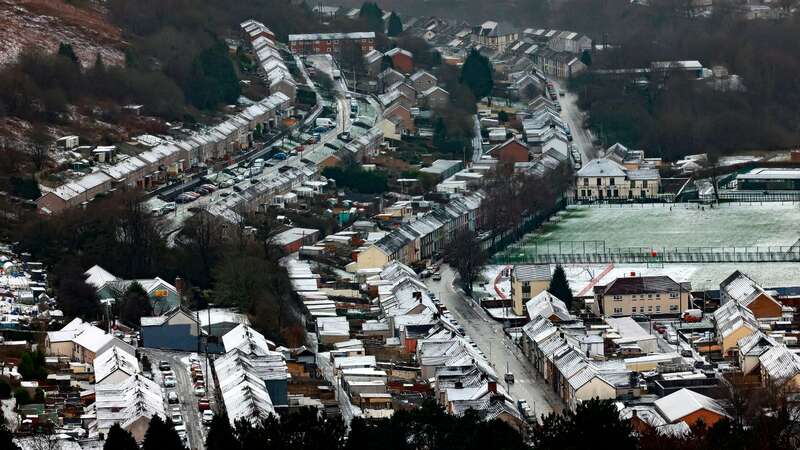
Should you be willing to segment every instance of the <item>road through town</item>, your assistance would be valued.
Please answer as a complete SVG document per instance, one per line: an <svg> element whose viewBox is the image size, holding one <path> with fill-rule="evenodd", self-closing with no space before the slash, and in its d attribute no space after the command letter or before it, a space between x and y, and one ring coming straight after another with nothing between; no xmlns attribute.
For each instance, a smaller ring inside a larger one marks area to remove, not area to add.
<svg viewBox="0 0 800 450"><path fill-rule="evenodd" d="M439 297L464 330L485 354L496 371L501 381L515 399L525 399L534 411L537 417L554 411L561 411L563 405L560 400L537 373L532 365L524 356L520 350L504 332L501 324L488 317L483 309L453 286L455 272L444 264L441 269L442 280L434 281L430 278L426 280L427 287ZM514 374L515 382L509 385L502 380L507 369Z"/></svg>
<svg viewBox="0 0 800 450"><path fill-rule="evenodd" d="M152 349L142 349L151 361L155 381L163 386L161 374L157 367L159 362L163 360L168 362L176 377L176 386L172 388L163 387L166 403L166 396L168 392L174 391L178 394L180 411L187 433L189 449L203 449L205 446L206 430L202 423L201 414L198 408L198 397L194 392L194 387L189 370L188 360L189 354L184 352L177 352ZM207 375L203 354L199 356L201 366L205 374ZM208 375L203 378L209 383L209 387L213 390L213 384ZM172 405L166 404L167 414L171 414ZM213 399L213 394L207 397ZM214 409L213 400L212 401L212 409Z"/></svg>
<svg viewBox="0 0 800 450"><path fill-rule="evenodd" d="M584 164L588 161L597 157L597 153L592 142L592 137L588 129L583 127L584 119L584 114L577 105L578 98L577 94L566 90L562 83L564 83L554 79L551 79L556 90L560 90L564 92L564 96L558 97L561 108L561 117L566 121L570 128L573 138L572 144L580 152L582 160Z"/></svg>

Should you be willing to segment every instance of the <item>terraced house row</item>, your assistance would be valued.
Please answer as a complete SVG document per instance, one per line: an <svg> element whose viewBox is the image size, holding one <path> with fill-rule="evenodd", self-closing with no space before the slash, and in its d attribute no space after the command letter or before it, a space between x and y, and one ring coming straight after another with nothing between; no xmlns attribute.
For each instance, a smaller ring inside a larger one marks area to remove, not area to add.
<svg viewBox="0 0 800 450"><path fill-rule="evenodd" d="M44 193L37 201L38 210L43 214L56 214L68 208L87 203L99 195L124 187L151 190L168 179L194 167L200 167L212 161L222 159L252 145L254 131L275 128L289 112L291 105L290 99L283 93L278 92L248 107L219 124L178 141L161 140L158 144L135 156L120 156L115 164L98 164L92 172L65 183Z"/></svg>

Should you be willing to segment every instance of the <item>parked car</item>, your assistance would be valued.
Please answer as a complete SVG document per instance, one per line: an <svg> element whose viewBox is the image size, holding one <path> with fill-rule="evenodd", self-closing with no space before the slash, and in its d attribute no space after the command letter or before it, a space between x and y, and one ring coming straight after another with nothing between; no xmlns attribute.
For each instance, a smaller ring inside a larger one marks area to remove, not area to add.
<svg viewBox="0 0 800 450"><path fill-rule="evenodd" d="M205 411L210 409L210 404L208 398L204 397L203 397L199 399L198 400L198 409L201 411Z"/></svg>
<svg viewBox="0 0 800 450"><path fill-rule="evenodd" d="M175 378L171 376L168 376L164 378L164 386L167 387L175 387L176 385L176 380Z"/></svg>
<svg viewBox="0 0 800 450"><path fill-rule="evenodd" d="M432 277L432 280L436 281L440 281L442 278L441 274L439 273L434 273Z"/></svg>
<svg viewBox="0 0 800 450"><path fill-rule="evenodd" d="M204 410L202 416L202 422L205 424L209 424L212 422L214 415L212 411L210 410Z"/></svg>
<svg viewBox="0 0 800 450"><path fill-rule="evenodd" d="M272 158L276 160L282 161L287 159L287 157L286 153L282 152L277 152L279 153L275 153Z"/></svg>
<svg viewBox="0 0 800 450"><path fill-rule="evenodd" d="M173 212L176 210L176 206L175 202L166 202L162 207L162 211L165 212Z"/></svg>
<svg viewBox="0 0 800 450"><path fill-rule="evenodd" d="M194 392L196 396L203 396L206 394L206 390L204 386L197 386L194 388Z"/></svg>
<svg viewBox="0 0 800 450"><path fill-rule="evenodd" d="M183 423L182 415L178 412L172 412L171 416L170 417L172 421L175 425L179 425Z"/></svg>
<svg viewBox="0 0 800 450"><path fill-rule="evenodd" d="M163 360L161 361L160 361L158 366L159 370L164 371L170 370L170 366L168 362L164 360Z"/></svg>
<svg viewBox="0 0 800 450"><path fill-rule="evenodd" d="M180 402L179 401L177 393L173 391L172 391L168 393L168 403L172 404L176 404Z"/></svg>

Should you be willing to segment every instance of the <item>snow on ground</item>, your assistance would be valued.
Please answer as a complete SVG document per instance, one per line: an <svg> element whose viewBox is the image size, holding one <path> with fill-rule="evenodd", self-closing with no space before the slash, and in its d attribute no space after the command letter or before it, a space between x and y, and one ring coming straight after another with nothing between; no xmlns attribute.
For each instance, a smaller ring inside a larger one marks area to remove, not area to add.
<svg viewBox="0 0 800 450"><path fill-rule="evenodd" d="M719 158L719 166L728 166L732 165L741 164L758 161L765 158L759 156L751 155L740 155L736 156L724 156Z"/></svg>
<svg viewBox="0 0 800 450"><path fill-rule="evenodd" d="M498 276L503 269L511 266L501 265L488 265L483 268L480 277L481 282L487 283L483 286L475 289L485 293L486 295L495 298L511 298L511 283L509 277L500 277L498 280Z"/></svg>
<svg viewBox="0 0 800 450"><path fill-rule="evenodd" d="M604 270L608 265L587 264L583 265L564 265L565 271L573 293L577 295L583 291L583 295L590 295L592 285L606 285L615 279L633 274L637 276L651 276L666 275L680 282L687 281L691 282L693 290L713 290L719 288L719 283L736 270L740 270L748 274L765 287L777 287L796 286L800 285L800 266L796 263L727 263L723 264L666 264L661 268L655 268L642 264L628 264L616 266L603 275ZM592 278L597 278L592 284Z"/></svg>
<svg viewBox="0 0 800 450"><path fill-rule="evenodd" d="M689 247L727 247L792 246L800 237L797 224L800 223L800 204L787 203L745 204L724 204L719 207L701 209L695 204L677 204L611 205L571 208L560 216L561 220L545 228L542 235L526 235L525 242L549 243L550 250L557 253L561 242L565 253L569 251L564 245L572 245L575 252L583 251L583 241L604 241L606 248L645 247L666 248ZM585 251L589 252L591 244L587 242Z"/></svg>

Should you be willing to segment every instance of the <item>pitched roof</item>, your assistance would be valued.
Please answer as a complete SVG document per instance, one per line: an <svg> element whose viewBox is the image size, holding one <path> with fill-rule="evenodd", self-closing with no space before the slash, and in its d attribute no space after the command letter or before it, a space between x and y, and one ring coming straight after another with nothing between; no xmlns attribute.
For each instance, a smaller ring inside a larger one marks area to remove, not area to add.
<svg viewBox="0 0 800 450"><path fill-rule="evenodd" d="M115 423L119 423L123 428L141 417L149 418L155 415L164 416L165 412L161 388L154 382L138 374L130 377L121 384L103 384L95 385L96 399L95 404L98 428L103 429L109 428Z"/></svg>
<svg viewBox="0 0 800 450"><path fill-rule="evenodd" d="M107 377L116 371L119 370L129 375L133 375L140 372L138 362L135 356L127 351L113 345L96 356L93 362L95 377L95 383L101 383Z"/></svg>
<svg viewBox="0 0 800 450"><path fill-rule="evenodd" d="M624 295L648 293L671 293L690 289L675 281L668 276L642 276L640 277L627 277L617 278L610 283L604 286L594 286L594 292L599 292L605 295Z"/></svg>
<svg viewBox="0 0 800 450"><path fill-rule="evenodd" d="M747 306L758 297L763 294L774 302L778 303L772 296L762 288L759 284L746 274L738 270L722 281L720 285L721 292L731 299L732 299Z"/></svg>
<svg viewBox="0 0 800 450"><path fill-rule="evenodd" d="M713 314L716 324L717 331L720 336L726 337L743 326L755 331L759 329L757 320L751 310L737 302L727 302L718 308Z"/></svg>
<svg viewBox="0 0 800 450"><path fill-rule="evenodd" d="M546 290L540 293L527 302L525 305L528 315L531 318L538 316L549 318L554 315L558 317L559 320L569 320L571 316L564 302Z"/></svg>
<svg viewBox="0 0 800 450"><path fill-rule="evenodd" d="M522 265L514 266L513 271L513 277L520 281L549 281L551 278L551 272L549 264L541 264L539 265Z"/></svg>
<svg viewBox="0 0 800 450"><path fill-rule="evenodd" d="M83 273L86 277L86 283L98 289L102 288L107 282L113 281L117 281L120 279L115 276L98 265L95 265Z"/></svg>
<svg viewBox="0 0 800 450"><path fill-rule="evenodd" d="M800 374L800 355L789 349L785 345L781 344L769 349L759 357L762 369L771 381L781 381L788 380Z"/></svg>
<svg viewBox="0 0 800 450"><path fill-rule="evenodd" d="M577 172L577 176L582 177L625 177L625 170L623 166L609 159L603 158L598 158L590 161L586 164Z"/></svg>
<svg viewBox="0 0 800 450"><path fill-rule="evenodd" d="M720 403L713 399L685 388L655 401L655 405L659 411L669 423L676 422L689 415L702 409L724 416L729 416Z"/></svg>

